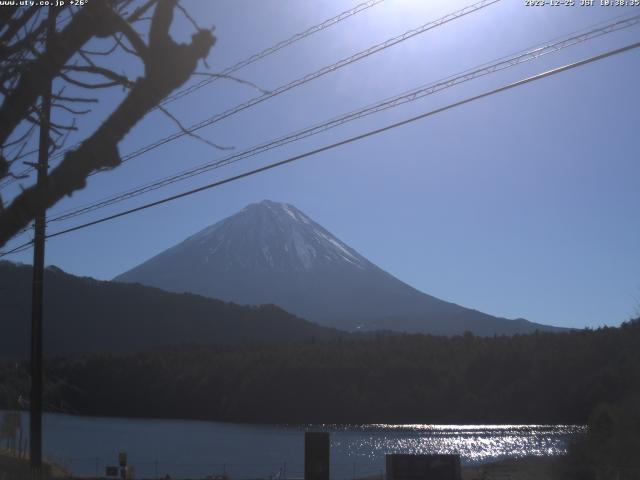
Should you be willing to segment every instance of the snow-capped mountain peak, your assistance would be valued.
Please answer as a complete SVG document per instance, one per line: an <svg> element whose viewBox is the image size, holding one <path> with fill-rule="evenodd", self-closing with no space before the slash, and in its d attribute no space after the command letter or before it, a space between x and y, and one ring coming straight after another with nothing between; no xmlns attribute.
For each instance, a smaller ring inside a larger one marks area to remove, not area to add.
<svg viewBox="0 0 640 480"><path fill-rule="evenodd" d="M204 263L211 262L214 255L223 255L227 266L260 269L284 269L305 270L334 267L342 263L364 270L370 265L367 260L292 205L265 200L247 206L238 213L201 231L173 249L198 249Z"/></svg>
<svg viewBox="0 0 640 480"><path fill-rule="evenodd" d="M497 318L438 299L415 289L379 268L292 205L265 200L248 206L237 213L206 228L171 248L117 277L118 281L137 282L175 292L190 292L237 303L258 305L272 303L306 319L347 330L374 328L447 334L471 331L477 334L488 334L529 331L543 326Z"/></svg>

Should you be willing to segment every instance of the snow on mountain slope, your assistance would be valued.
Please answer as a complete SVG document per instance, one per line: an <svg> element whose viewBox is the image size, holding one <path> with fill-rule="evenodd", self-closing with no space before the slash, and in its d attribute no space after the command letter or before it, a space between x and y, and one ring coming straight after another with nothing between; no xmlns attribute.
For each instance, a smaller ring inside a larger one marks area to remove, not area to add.
<svg viewBox="0 0 640 480"><path fill-rule="evenodd" d="M384 329L441 334L452 334L470 331L480 335L509 334L551 328L521 320L509 320L495 317L432 297L409 286L376 266L292 205L265 200L248 206L236 214L208 227L171 248L117 277L115 281L136 282L176 292L191 292L242 304L275 304L295 314L318 323L348 330L361 329Z"/></svg>

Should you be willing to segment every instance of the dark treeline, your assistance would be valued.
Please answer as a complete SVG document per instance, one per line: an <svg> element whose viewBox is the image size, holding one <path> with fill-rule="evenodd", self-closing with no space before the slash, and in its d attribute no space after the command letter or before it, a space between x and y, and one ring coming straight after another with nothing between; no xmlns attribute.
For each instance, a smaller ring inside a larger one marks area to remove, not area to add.
<svg viewBox="0 0 640 480"><path fill-rule="evenodd" d="M334 340L259 346L181 347L123 356L97 355L49 360L46 367L48 408L84 414L285 423L374 423L395 422L472 423L514 422L521 423L585 423L596 406L616 402L640 391L640 320L615 328L488 338L467 335L450 338L418 335L381 334L367 338L348 337ZM6 361L0 365L1 407L15 407L17 397L27 398L27 364Z"/></svg>
<svg viewBox="0 0 640 480"><path fill-rule="evenodd" d="M162 346L197 342L203 345L212 345L293 341L311 338L329 338L341 335L338 331L320 326L297 317L273 305L243 306L191 294L176 294L141 285L102 281L68 274L55 267L48 267L45 271L44 317L43 321L45 352L46 356L65 356L98 352L109 353L131 353ZM30 266L14 264L0 260L0 358L29 358L32 270Z"/></svg>

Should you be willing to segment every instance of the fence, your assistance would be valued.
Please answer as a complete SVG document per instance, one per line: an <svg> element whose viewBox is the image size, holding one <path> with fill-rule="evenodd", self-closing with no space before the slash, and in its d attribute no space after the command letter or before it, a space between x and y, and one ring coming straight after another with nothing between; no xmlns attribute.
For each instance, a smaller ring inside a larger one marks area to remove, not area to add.
<svg viewBox="0 0 640 480"><path fill-rule="evenodd" d="M304 464L301 460L293 461L284 460L267 463L260 463L232 461L213 460L209 463L202 463L130 458L128 462L129 471L134 479L157 480L168 479L227 479L240 480L257 479L286 480L301 479L304 475ZM65 457L56 457L48 459L74 476L89 478L105 478L106 467L118 465L117 458L109 459L98 457L77 458ZM372 479L381 479L384 475L384 466L381 461L342 463L334 462L330 463L331 478L337 480Z"/></svg>

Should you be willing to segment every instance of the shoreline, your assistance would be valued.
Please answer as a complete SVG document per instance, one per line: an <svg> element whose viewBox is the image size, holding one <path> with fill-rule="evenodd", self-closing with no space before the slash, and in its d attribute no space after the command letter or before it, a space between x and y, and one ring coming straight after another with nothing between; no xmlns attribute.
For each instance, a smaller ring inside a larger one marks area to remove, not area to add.
<svg viewBox="0 0 640 480"><path fill-rule="evenodd" d="M563 456L533 456L514 459L509 459L473 466L461 466L461 480L480 480L486 478L508 478L512 480L556 480L560 479L558 468ZM0 473L13 475L17 478L29 478L30 472L27 456L20 458L6 451L0 451ZM63 467L45 459L44 467L48 477L53 479L72 478L83 479L96 478L75 476ZM365 478L380 478L377 476Z"/></svg>
<svg viewBox="0 0 640 480"><path fill-rule="evenodd" d="M511 431L542 430L557 431L562 428L569 434L586 432L587 425L583 424L557 423L559 424L541 423L470 423L466 422L456 423L434 423L422 422L410 423L406 422L398 423L382 423L378 422L364 423L292 423L254 422L227 420L217 420L193 418L167 417L149 417L78 413L55 411L44 411L43 414L61 416L67 416L75 418L154 422L198 422L222 424L238 426L300 429L317 428L338 431L348 429L358 429L364 431L386 431L407 432L423 430L458 431L481 429L489 431ZM20 410L0 408L0 415L6 412L19 412L28 418L29 410Z"/></svg>

